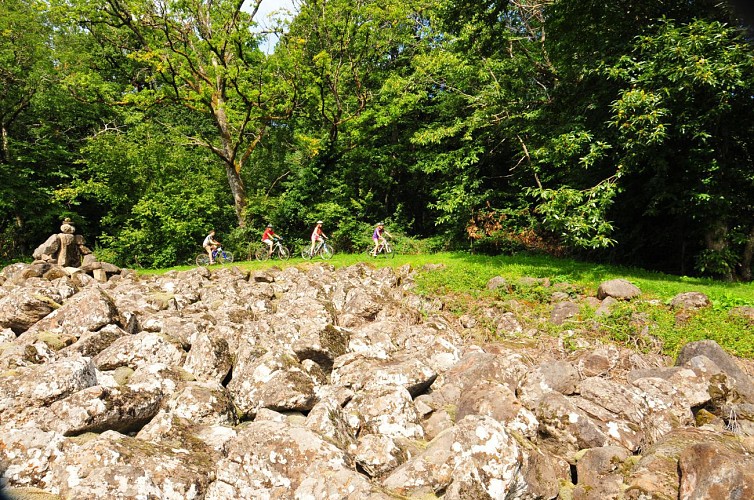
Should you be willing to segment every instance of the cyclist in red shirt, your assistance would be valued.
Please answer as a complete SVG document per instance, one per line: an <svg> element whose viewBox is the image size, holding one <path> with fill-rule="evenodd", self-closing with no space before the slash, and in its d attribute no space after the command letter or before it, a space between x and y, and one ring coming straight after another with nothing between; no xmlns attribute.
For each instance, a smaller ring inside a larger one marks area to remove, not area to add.
<svg viewBox="0 0 754 500"><path fill-rule="evenodd" d="M273 250L273 246L274 240L278 238L278 235L274 231L272 225L268 224L262 236L262 242L268 245L268 256L271 256Z"/></svg>

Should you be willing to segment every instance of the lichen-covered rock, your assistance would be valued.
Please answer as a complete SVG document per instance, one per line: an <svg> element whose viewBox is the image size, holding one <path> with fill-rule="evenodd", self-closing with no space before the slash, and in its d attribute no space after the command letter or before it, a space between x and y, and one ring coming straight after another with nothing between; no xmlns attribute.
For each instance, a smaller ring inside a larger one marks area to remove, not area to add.
<svg viewBox="0 0 754 500"><path fill-rule="evenodd" d="M247 361L242 361L233 369L233 377L227 387L239 411L252 417L260 407L283 411L310 411L317 401L316 391L317 381L303 368L295 354L282 352L268 352L260 357Z"/></svg>
<svg viewBox="0 0 754 500"><path fill-rule="evenodd" d="M62 349L60 353L61 356L68 356L77 353L82 356L93 357L100 353L118 339L130 334L115 324L109 324L96 331L88 332L83 333L74 343Z"/></svg>
<svg viewBox="0 0 754 500"><path fill-rule="evenodd" d="M569 319L578 315L580 310L580 306L574 302L565 300L567 301L556 302L553 307L551 312L550 321L556 325L561 325Z"/></svg>
<svg viewBox="0 0 754 500"><path fill-rule="evenodd" d="M88 387L94 386L97 382L96 369L90 358L82 357L72 357L42 365L23 367L16 370L0 374L0 425L10 421L19 410L49 405L58 400Z"/></svg>
<svg viewBox="0 0 754 500"><path fill-rule="evenodd" d="M147 389L124 387L111 388L99 386L93 386L77 392L65 398L52 403L39 421L40 427L45 430L51 430L67 436L79 435L88 432L103 432L107 430L114 430L125 433L139 429L153 417L159 410L163 395L159 389Z"/></svg>
<svg viewBox="0 0 754 500"><path fill-rule="evenodd" d="M748 402L754 403L754 383L750 377L741 368L730 355L725 352L715 341L709 340L705 340L688 343L684 345L681 350L676 361L676 366L682 366L696 356L705 356L714 362L726 375L731 380L732 385L736 392Z"/></svg>
<svg viewBox="0 0 754 500"><path fill-rule="evenodd" d="M114 302L110 296L98 286L92 286L84 289L66 301L54 311L28 329L18 340L31 339L26 343L32 343L41 332L62 333L75 336L77 338L88 332L94 332L107 325L117 323L118 313Z"/></svg>
<svg viewBox="0 0 754 500"><path fill-rule="evenodd" d="M66 441L61 453L51 468L51 492L59 494L65 498L156 498L176 500L203 498L210 482L213 466L209 456L194 449L190 452L181 446L168 447L125 436L114 431L107 431L99 435L88 435Z"/></svg>
<svg viewBox="0 0 754 500"><path fill-rule="evenodd" d="M330 324L325 324L324 326L300 330L301 336L293 343L292 348L298 357L300 361L309 359L319 364L322 369L327 372L331 371L335 359L347 352L350 336L350 332L345 329L334 326Z"/></svg>
<svg viewBox="0 0 754 500"><path fill-rule="evenodd" d="M511 351L506 351L496 354L478 351L472 351L462 357L460 361L441 376L433 386L433 390L447 383L451 383L462 390L467 386L475 383L480 380L488 380L506 384L510 390L515 392L521 380L530 368L524 361L524 357Z"/></svg>
<svg viewBox="0 0 754 500"><path fill-rule="evenodd" d="M199 380L211 381L222 383L228 375L232 367L232 355L227 340L216 334L201 333L197 333L194 337L184 363L184 368L195 376Z"/></svg>
<svg viewBox="0 0 754 500"><path fill-rule="evenodd" d="M304 490L315 491L326 486L320 480L331 481L331 486L342 494L337 498L347 498L351 495L368 493L371 488L366 478L354 474L346 467L347 459L345 453L308 428L267 420L252 423L242 428L228 447L227 458L220 460L215 468L216 479L210 486L205 497L208 500L224 500L230 498L296 498L296 492L300 487ZM349 491L348 482L335 480L337 474L342 474L341 478L352 480L354 491Z"/></svg>
<svg viewBox="0 0 754 500"><path fill-rule="evenodd" d="M174 415L198 424L215 425L234 425L238 423L231 397L227 390L217 382L187 382L182 388L168 398L164 404L165 410Z"/></svg>
<svg viewBox="0 0 754 500"><path fill-rule="evenodd" d="M545 393L554 391L566 395L574 394L577 390L580 379L579 373L573 365L566 361L545 362L535 367L525 375L517 389L518 398L530 409L534 410Z"/></svg>
<svg viewBox="0 0 754 500"><path fill-rule="evenodd" d="M514 393L505 385L487 380L481 380L475 384L471 385L464 390L458 403L456 420L460 420L469 415L482 415L491 417L500 422L510 431L516 431L527 438L535 438L539 424L533 413L529 410L516 398Z"/></svg>
<svg viewBox="0 0 754 500"><path fill-rule="evenodd" d="M386 359L354 353L341 356L336 361L331 374L331 384L348 387L354 390L366 389L388 385L398 385L404 387L413 395L418 395L431 385L436 377L436 372L415 356L405 355L390 357Z"/></svg>
<svg viewBox="0 0 754 500"><path fill-rule="evenodd" d="M12 329L15 333L21 333L27 330L36 323L59 307L62 300L58 291L48 284L48 286L32 287L15 287L6 295L0 298L0 327Z"/></svg>
<svg viewBox="0 0 754 500"><path fill-rule="evenodd" d="M44 431L32 425L5 429L0 430L0 464L2 471L0 475L0 484L24 487L51 488L53 485L51 481L50 464L60 456L64 438L60 433Z"/></svg>
<svg viewBox="0 0 754 500"><path fill-rule="evenodd" d="M693 500L698 500L718 498L754 498L754 457L744 456L719 443L704 442L695 444L683 450L679 457L680 484L679 498Z"/></svg>
<svg viewBox="0 0 754 500"><path fill-rule="evenodd" d="M94 357L94 362L99 370L113 370L123 365L135 369L141 366L159 363L171 366L181 366L186 356L179 343L167 335L153 332L144 332L137 334L118 338L109 346Z"/></svg>
<svg viewBox="0 0 754 500"><path fill-rule="evenodd" d="M536 416L540 424L539 429L540 439L544 447L553 454L571 459L580 449L601 447L610 444L611 440L598 423L582 410L560 393L553 392L543 395L536 412Z"/></svg>
<svg viewBox="0 0 754 500"><path fill-rule="evenodd" d="M685 466L687 472L698 471L695 464L704 463L703 457L692 448L701 443L712 444L719 450L724 450L724 454L736 456L736 461L745 466L749 463L752 452L752 444L734 435L721 433L707 428L686 428L674 431L666 435L658 442L644 450L638 462L630 469L626 479L627 487L624 494L627 499L638 500L645 498L678 499L681 482L679 459L688 450ZM685 486L699 485L704 482L703 478L692 478L687 476ZM685 496L679 498L698 498ZM722 498L730 498L727 494Z"/></svg>
<svg viewBox="0 0 754 500"><path fill-rule="evenodd" d="M577 363L579 373L584 377L594 377L604 375L617 366L620 361L621 352L614 346L602 346L588 350L579 356Z"/></svg>
<svg viewBox="0 0 754 500"><path fill-rule="evenodd" d="M385 435L367 434L358 439L354 453L356 463L366 472L369 477L378 478L391 471L405 461L406 457L404 453L391 437Z"/></svg>
<svg viewBox="0 0 754 500"><path fill-rule="evenodd" d="M622 447L606 446L607 447L587 449L579 458L576 466L578 482L573 492L573 500L617 500L623 498L624 480L624 463L631 455L629 451Z"/></svg>
<svg viewBox="0 0 754 500"><path fill-rule="evenodd" d="M348 416L339 403L334 397L324 397L317 403L314 406L307 416L305 426L321 435L326 440L334 444L341 450L349 450L356 444L356 432L351 427L348 422Z"/></svg>
<svg viewBox="0 0 754 500"><path fill-rule="evenodd" d="M521 480L520 472L523 456L519 446L501 424L488 417L468 416L453 427L437 436L422 453L412 458L392 472L383 482L383 486L396 495L418 497L445 492L445 498L481 498L504 499L511 490L515 490Z"/></svg>
<svg viewBox="0 0 754 500"><path fill-rule="evenodd" d="M422 439L424 435L413 402L409 393L405 388L398 386L386 386L358 392L344 408L349 424L357 435L374 434L397 438Z"/></svg>

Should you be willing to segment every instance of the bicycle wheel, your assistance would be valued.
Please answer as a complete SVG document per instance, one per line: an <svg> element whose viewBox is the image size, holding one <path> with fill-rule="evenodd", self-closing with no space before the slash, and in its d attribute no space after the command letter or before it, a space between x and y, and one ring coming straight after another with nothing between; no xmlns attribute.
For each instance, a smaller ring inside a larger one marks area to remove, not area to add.
<svg viewBox="0 0 754 500"><path fill-rule="evenodd" d="M269 259L269 251L266 245L261 245L256 248L255 256L256 260L261 261L265 261Z"/></svg>
<svg viewBox="0 0 754 500"><path fill-rule="evenodd" d="M256 257L256 253L260 245L256 242L251 242L248 247L247 256L247 260L251 261L255 259Z"/></svg>
<svg viewBox="0 0 754 500"><path fill-rule="evenodd" d="M384 248L383 251L384 254L387 259L391 259L395 257L395 249L391 244L387 243L386 243Z"/></svg>
<svg viewBox="0 0 754 500"><path fill-rule="evenodd" d="M288 260L290 257L290 252L288 248L286 246L280 245L278 251L278 255L281 260Z"/></svg>
<svg viewBox="0 0 754 500"><path fill-rule="evenodd" d="M202 253L197 255L195 261L197 266L205 267L209 265L209 258L208 254L204 253Z"/></svg>
<svg viewBox="0 0 754 500"><path fill-rule="evenodd" d="M216 261L220 264L228 264L233 262L233 256L232 252L223 251L218 253L216 257Z"/></svg>
<svg viewBox="0 0 754 500"><path fill-rule="evenodd" d="M319 254L322 259L328 260L332 258L334 253L334 251L333 247L326 243L324 243L319 251Z"/></svg>
<svg viewBox="0 0 754 500"><path fill-rule="evenodd" d="M311 251L311 247L308 245L303 245L301 248L301 256L306 260L311 260L312 256L313 255L309 252Z"/></svg>

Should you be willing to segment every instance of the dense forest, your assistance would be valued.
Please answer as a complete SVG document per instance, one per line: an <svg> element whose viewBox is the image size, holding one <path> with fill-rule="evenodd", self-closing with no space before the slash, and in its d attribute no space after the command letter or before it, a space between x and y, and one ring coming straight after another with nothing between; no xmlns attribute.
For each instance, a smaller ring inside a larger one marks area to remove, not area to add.
<svg viewBox="0 0 754 500"><path fill-rule="evenodd" d="M751 35L733 6L713 0L296 0L294 13L264 24L257 19L260 0L2 0L0 18L0 261L25 258L69 216L101 258L120 265L165 266L186 262L211 227L227 245L241 246L258 237L267 222L289 238L305 238L318 218L340 248L347 249L368 238L376 220L430 248L471 248L483 252L539 251L685 274L751 281L754 252L754 58Z"/></svg>

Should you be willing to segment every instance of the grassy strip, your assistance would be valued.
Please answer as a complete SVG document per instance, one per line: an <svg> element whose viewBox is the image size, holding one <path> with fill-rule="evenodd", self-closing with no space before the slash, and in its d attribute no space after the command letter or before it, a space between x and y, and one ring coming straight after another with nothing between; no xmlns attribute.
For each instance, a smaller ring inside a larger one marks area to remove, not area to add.
<svg viewBox="0 0 754 500"><path fill-rule="evenodd" d="M492 307L501 312L512 310L511 299L523 305L528 311L524 326L551 335L575 334L589 336L673 355L688 341L711 339L738 356L754 358L754 328L745 320L727 313L733 306L754 305L754 284L730 283L704 279L673 276L639 269L588 263L539 255L483 256L455 252L426 255L399 255L390 260L369 258L362 254L338 254L330 261L319 260L305 261L299 257L283 262L235 262L241 269L256 270L271 267L306 266L323 263L341 267L363 262L376 266L398 267L407 264L420 271L417 277L417 291L422 294L441 297L448 311L457 315L478 313L481 309ZM559 326L531 318L547 318L552 307L550 299L555 287L536 285L518 286L517 282L523 277L548 278L551 283L568 283L559 289L575 297L580 295L595 296L600 282L622 277L642 289L642 300L619 305L609 316L597 316L593 307L582 305L580 315ZM713 301L713 306L679 319L666 303L675 295L690 291L703 292ZM503 276L512 286L508 290L487 291L486 284L494 276ZM494 325L488 325L487 340L496 340ZM428 264L441 264L439 268L422 269ZM191 265L171 269L192 269ZM160 273L168 270L154 270L147 273Z"/></svg>

